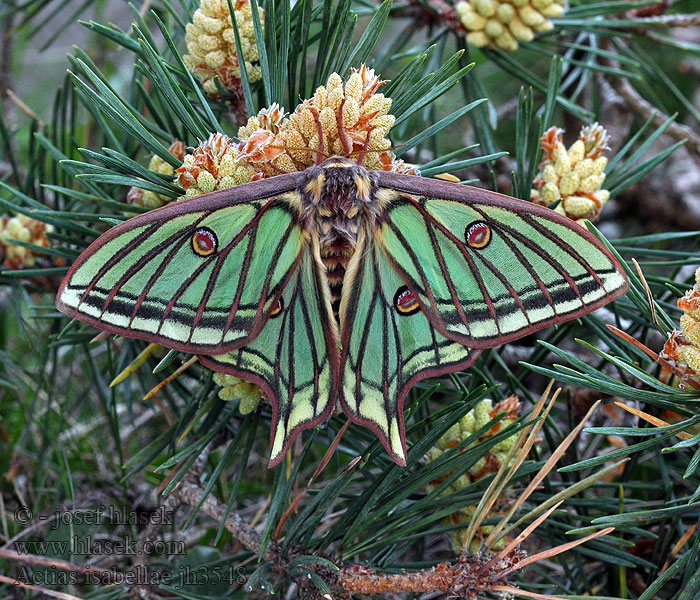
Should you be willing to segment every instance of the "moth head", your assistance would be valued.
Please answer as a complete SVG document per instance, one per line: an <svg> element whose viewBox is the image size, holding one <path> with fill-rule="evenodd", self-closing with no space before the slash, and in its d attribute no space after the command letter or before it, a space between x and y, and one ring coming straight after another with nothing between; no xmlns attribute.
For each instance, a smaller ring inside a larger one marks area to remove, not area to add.
<svg viewBox="0 0 700 600"><path fill-rule="evenodd" d="M336 220L353 219L371 203L376 191L376 184L375 179L369 171L345 157L331 157L318 166L308 169L301 191L305 206L310 208L319 219L331 219Z"/></svg>
<svg viewBox="0 0 700 600"><path fill-rule="evenodd" d="M320 164L321 169L338 168L346 168L351 169L359 165L351 159L347 157L339 156L331 156L324 161Z"/></svg>

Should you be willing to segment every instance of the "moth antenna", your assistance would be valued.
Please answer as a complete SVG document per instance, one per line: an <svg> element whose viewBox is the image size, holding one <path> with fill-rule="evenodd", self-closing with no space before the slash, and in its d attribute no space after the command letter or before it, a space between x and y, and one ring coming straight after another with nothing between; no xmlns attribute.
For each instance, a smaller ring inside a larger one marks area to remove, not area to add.
<svg viewBox="0 0 700 600"><path fill-rule="evenodd" d="M391 146L389 148L378 150L380 149L374 150L367 148L363 148L350 152L346 157L351 158L357 155L363 154L379 153L387 151L393 151L397 149L402 148L405 144L397 144L399 145Z"/></svg>
<svg viewBox="0 0 700 600"><path fill-rule="evenodd" d="M344 128L343 123L343 110L344 104L346 100L345 97L342 100L337 113L337 127L340 140L345 154L349 156L352 152L352 144L347 133ZM359 161L358 164L362 164Z"/></svg>
<svg viewBox="0 0 700 600"><path fill-rule="evenodd" d="M318 165L322 162L319 158L319 156L323 156L328 157L325 151L323 143L323 130L322 125L319 118L318 112L314 107L309 107L312 113L316 124L319 139L318 146L316 150L309 150L316 153L315 164Z"/></svg>
<svg viewBox="0 0 700 600"><path fill-rule="evenodd" d="M305 147L283 146L284 147L276 146L270 146L276 148L282 148L286 151L301 151L314 153L322 156L326 159L330 158L330 155L326 153L319 149L313 149L309 147Z"/></svg>

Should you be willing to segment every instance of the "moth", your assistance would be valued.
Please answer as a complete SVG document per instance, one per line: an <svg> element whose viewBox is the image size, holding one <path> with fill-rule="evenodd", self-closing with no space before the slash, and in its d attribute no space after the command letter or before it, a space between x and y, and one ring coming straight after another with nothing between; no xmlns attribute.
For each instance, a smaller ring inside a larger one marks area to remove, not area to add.
<svg viewBox="0 0 700 600"><path fill-rule="evenodd" d="M622 295L629 287L623 269L610 252L584 228L551 210L490 191L412 175L370 171L346 158L334 157L308 169L205 194L136 216L110 229L87 248L74 263L59 288L55 306L64 313L100 329L198 355L202 364L213 370L234 375L259 385L273 406L269 466L277 465L294 438L303 430L325 421L338 400L349 419L374 431L394 461L405 466L406 448L402 408L409 388L422 379L461 370L471 365L482 350L509 342L548 326L583 315Z"/></svg>

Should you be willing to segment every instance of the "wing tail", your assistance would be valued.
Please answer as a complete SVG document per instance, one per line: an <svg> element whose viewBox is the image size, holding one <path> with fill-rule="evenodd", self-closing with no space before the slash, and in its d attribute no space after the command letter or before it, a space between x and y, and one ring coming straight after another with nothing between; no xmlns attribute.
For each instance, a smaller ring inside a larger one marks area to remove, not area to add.
<svg viewBox="0 0 700 600"><path fill-rule="evenodd" d="M257 337L246 345L225 354L199 357L203 364L209 368L239 377L260 385L265 395L273 404L273 416L270 437L270 467L277 465L300 431L316 426L328 418L334 406L338 393L338 343L337 328L330 306L330 294L315 244L313 240L302 257L300 266L283 292L277 311L273 313Z"/></svg>
<svg viewBox="0 0 700 600"><path fill-rule="evenodd" d="M407 393L414 384L425 378L465 369L477 358L479 351L469 349L441 335L431 324L376 240L374 232L361 228L356 251L349 263L341 297L340 318L342 350L340 399L344 410L351 420L374 431L393 460L405 466L406 454L403 408Z"/></svg>

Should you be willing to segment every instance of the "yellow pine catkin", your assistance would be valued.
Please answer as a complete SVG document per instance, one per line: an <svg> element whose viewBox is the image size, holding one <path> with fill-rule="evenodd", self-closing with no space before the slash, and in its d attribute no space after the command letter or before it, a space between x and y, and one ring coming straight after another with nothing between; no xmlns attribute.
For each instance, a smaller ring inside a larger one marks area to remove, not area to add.
<svg viewBox="0 0 700 600"><path fill-rule="evenodd" d="M245 161L238 161L239 152L237 144L229 137L222 133L213 133L207 140L200 143L191 154L184 156L183 165L175 170L176 181L185 191L183 198L188 198L241 184L250 181L255 173Z"/></svg>
<svg viewBox="0 0 700 600"><path fill-rule="evenodd" d="M47 234L55 230L53 226L20 214L16 216L0 215L0 262L4 268L15 270L36 265L37 257L42 254L33 249L12 242L15 240L46 248L50 247Z"/></svg>
<svg viewBox="0 0 700 600"><path fill-rule="evenodd" d="M519 43L532 41L537 33L553 30L552 18L562 17L567 8L566 0L461 0L455 6L458 18L466 30L466 39L469 44L476 47L488 47L511 52L517 50Z"/></svg>
<svg viewBox="0 0 700 600"><path fill-rule="evenodd" d="M127 201L132 204L140 206L149 210L156 209L173 201L175 199L149 190L143 190L137 187L131 187L127 195ZM159 156L153 155L150 160L148 167L151 170L166 176L173 177L175 173L174 167L168 162L164 160ZM168 150L174 157L180 161L184 161L185 151L185 143L179 140L175 140L170 146Z"/></svg>
<svg viewBox="0 0 700 600"><path fill-rule="evenodd" d="M183 165L175 170L176 182L185 190L184 199L217 190L284 173L300 171L319 163L328 155L333 154L351 157L369 169L383 170L415 174L415 169L396 158L390 148L392 143L387 136L396 118L389 113L392 100L375 91L382 83L372 70L363 65L357 69L353 69L346 82L336 73L330 76L326 85L319 87L311 98L303 101L291 115L286 115L283 108L275 104L261 110L238 130L238 143L223 133L214 133L205 141L200 142L193 152L184 156Z"/></svg>
<svg viewBox="0 0 700 600"><path fill-rule="evenodd" d="M244 415L252 413L258 406L262 396L260 388L256 385L230 375L219 373L214 373L213 379L215 384L219 386L218 397L225 401L240 400L239 407L239 412Z"/></svg>
<svg viewBox="0 0 700 600"><path fill-rule="evenodd" d="M543 158L534 181L530 199L535 203L546 206L560 199L555 211L581 223L583 219L595 219L610 195L608 190L602 189L605 176L604 170L607 165L607 158L601 155L607 148L608 134L602 126L596 123L582 128L578 139L567 149L563 142L563 130L556 127L549 128L539 141L543 152Z"/></svg>
<svg viewBox="0 0 700 600"><path fill-rule="evenodd" d="M692 289L677 301L678 308L684 311L680 319L680 330L674 330L669 336L660 357L676 364L684 373L679 382L681 388L687 387L687 381L691 380L700 384L700 266L695 273L695 283Z"/></svg>
<svg viewBox="0 0 700 600"><path fill-rule="evenodd" d="M199 7L194 13L192 22L187 24L185 37L188 53L182 57L186 66L200 80L203 88L211 97L216 98L221 95L215 81L217 77L222 88L230 93L240 94L241 74L228 0L202 0ZM248 81L253 82L261 79L262 71L257 62L259 58L254 32L252 11L249 0L234 0L233 4ZM264 12L260 11L260 22L264 26Z"/></svg>
<svg viewBox="0 0 700 600"><path fill-rule="evenodd" d="M212 134L183 159L183 165L175 170L176 182L185 190L184 199L220 189L285 173L300 171L321 162L329 155L347 156L369 169L415 174L415 169L397 158L391 150L391 142L387 135L395 120L390 113L391 99L376 91L384 82L363 64L344 81L337 73L332 73L325 86L318 87L310 99L305 99L290 116L276 103L259 111L257 115L249 117L246 124L238 129L238 142L220 132Z"/></svg>
<svg viewBox="0 0 700 600"><path fill-rule="evenodd" d="M475 433L498 414L507 413L505 417L480 437L479 442L498 433L501 429L510 425L516 420L520 407L520 403L516 396L510 396L494 405L490 399L483 400L449 429L428 452L428 461L434 461L441 455ZM480 459L443 491L444 496L466 488L482 477L497 471L505 460L515 441L515 435L506 438L494 446ZM445 518L446 525L463 523L467 525L472 518L477 507L477 504L464 507ZM451 542L454 552L460 554L464 528L451 532ZM474 547L469 550L475 552L479 547L481 539L490 533L491 527L481 527L473 543ZM428 483L428 491L438 486L445 477ZM499 502L496 510L500 508Z"/></svg>
<svg viewBox="0 0 700 600"><path fill-rule="evenodd" d="M248 164L253 173L252 179L256 180L284 173L295 172L304 168L297 165L290 155L287 140L288 136L284 133L289 123L283 108L274 103L269 107L263 108L257 115L250 117L245 125L239 128L238 134L239 142L238 146L239 162Z"/></svg>
<svg viewBox="0 0 700 600"><path fill-rule="evenodd" d="M378 90L384 82L364 64L352 71L345 82L336 72L330 75L325 85L316 89L312 97L303 101L288 117L283 109L274 104L249 119L246 125L238 129L240 160L247 162L255 171L254 179L264 178L287 172L301 171L332 155L349 157L371 170L381 170L415 174L415 169L398 159L390 149L392 145L388 135L396 119L390 112L392 101Z"/></svg>

